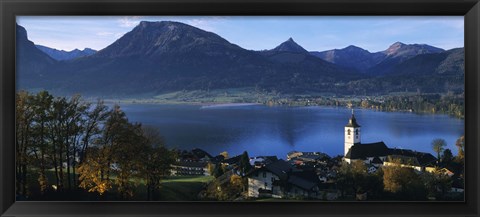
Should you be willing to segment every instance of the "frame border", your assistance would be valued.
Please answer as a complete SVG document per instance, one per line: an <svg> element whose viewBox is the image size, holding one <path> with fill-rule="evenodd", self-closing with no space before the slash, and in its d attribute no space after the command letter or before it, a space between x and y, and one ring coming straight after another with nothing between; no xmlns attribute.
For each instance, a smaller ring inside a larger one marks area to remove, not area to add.
<svg viewBox="0 0 480 217"><path fill-rule="evenodd" d="M305 0L185 0L105 0L101 1L89 0L0 0L0 69L0 184L0 216L7 216L181 216L329 216L367 216L378 215L403 216L478 216L480 204L478 198L480 194L479 182L480 154L478 146L480 131L480 87L480 48L480 0ZM441 15L463 15L465 19L465 77L466 117L465 121L466 149L466 183L465 202L302 202L296 203L274 202L245 203L239 202L75 202L15 202L14 161L15 113L15 17L21 15L259 15Z"/></svg>

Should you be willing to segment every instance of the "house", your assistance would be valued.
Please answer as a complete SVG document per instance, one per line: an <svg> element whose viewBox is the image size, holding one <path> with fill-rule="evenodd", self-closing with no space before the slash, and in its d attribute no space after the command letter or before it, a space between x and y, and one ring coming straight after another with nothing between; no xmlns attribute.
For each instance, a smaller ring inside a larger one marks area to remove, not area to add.
<svg viewBox="0 0 480 217"><path fill-rule="evenodd" d="M185 150L178 153L179 154L179 158L178 160L182 161L201 162L208 162L213 158L210 154L205 151L201 149L196 148L189 151L187 151Z"/></svg>
<svg viewBox="0 0 480 217"><path fill-rule="evenodd" d="M222 155L218 155L210 159L210 162L217 164L223 162L221 161L225 160L225 157Z"/></svg>
<svg viewBox="0 0 480 217"><path fill-rule="evenodd" d="M223 160L222 163L224 165L229 166L238 165L241 159L242 155L239 155L229 158Z"/></svg>
<svg viewBox="0 0 480 217"><path fill-rule="evenodd" d="M292 161L299 161L307 163L307 162L316 163L327 162L330 158L327 154L319 152L306 152L292 151L287 154L287 160Z"/></svg>
<svg viewBox="0 0 480 217"><path fill-rule="evenodd" d="M303 152L296 151L292 151L288 153L287 154L287 160L291 160L292 159L300 156L303 155Z"/></svg>
<svg viewBox="0 0 480 217"><path fill-rule="evenodd" d="M383 164L388 166L389 165L398 164L398 162L401 162L400 166L409 167L413 168L418 171L423 172L432 172L436 171L436 167L435 167L437 160L432 154L428 153L419 152L411 150L405 149L390 149L389 159ZM392 162L396 159L397 163Z"/></svg>
<svg viewBox="0 0 480 217"><path fill-rule="evenodd" d="M208 169L208 163L206 162L202 162L182 161L178 161L171 165L171 174L174 176L209 176L210 174L209 170Z"/></svg>
<svg viewBox="0 0 480 217"><path fill-rule="evenodd" d="M422 172L422 167L418 161L415 157L412 157L400 155L389 155L385 161L384 162L384 166L395 166L406 167L411 168L419 172Z"/></svg>
<svg viewBox="0 0 480 217"><path fill-rule="evenodd" d="M287 180L288 176L287 174L291 172L294 168L289 164L283 160L279 160L270 164L268 164L263 167L254 170L247 174L248 180L248 197L254 197L254 198L267 196L269 197L280 198L284 196L281 187L286 180Z"/></svg>
<svg viewBox="0 0 480 217"><path fill-rule="evenodd" d="M279 160L278 159L276 156L256 156L258 157L250 158L250 164L256 168L260 168L268 164L272 163Z"/></svg>
<svg viewBox="0 0 480 217"><path fill-rule="evenodd" d="M287 198L317 198L321 197L319 185L320 181L316 173L311 170L303 170L301 171L293 171L289 174L288 179L284 187L284 191Z"/></svg>
<svg viewBox="0 0 480 217"><path fill-rule="evenodd" d="M295 168L290 164L283 160L279 160L254 170L247 174L248 180L248 197L256 198L261 197L286 198L319 198L323 196L320 191L319 185L320 181L314 170L300 170Z"/></svg>

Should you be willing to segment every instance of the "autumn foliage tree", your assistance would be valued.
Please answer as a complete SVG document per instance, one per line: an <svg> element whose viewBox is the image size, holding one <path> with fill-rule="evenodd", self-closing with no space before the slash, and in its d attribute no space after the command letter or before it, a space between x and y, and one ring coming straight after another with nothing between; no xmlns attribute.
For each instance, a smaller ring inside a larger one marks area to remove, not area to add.
<svg viewBox="0 0 480 217"><path fill-rule="evenodd" d="M101 196L107 191L111 189L112 185L111 181L103 177L102 171L104 171L108 168L105 168L106 164L106 160L100 150L100 149L91 147L89 151L91 152L78 167L78 173L80 174L79 179L79 187L87 190L90 192L98 192Z"/></svg>
<svg viewBox="0 0 480 217"><path fill-rule="evenodd" d="M465 154L465 136L462 136L457 139L455 144L458 149L458 159L462 161L464 160Z"/></svg>
<svg viewBox="0 0 480 217"><path fill-rule="evenodd" d="M427 196L427 192L425 184L422 181L419 174L415 172L414 168L406 167L402 167L400 162L393 161L393 164L382 168L383 172L383 177L384 191L394 194L394 198L400 199L419 200L425 200Z"/></svg>

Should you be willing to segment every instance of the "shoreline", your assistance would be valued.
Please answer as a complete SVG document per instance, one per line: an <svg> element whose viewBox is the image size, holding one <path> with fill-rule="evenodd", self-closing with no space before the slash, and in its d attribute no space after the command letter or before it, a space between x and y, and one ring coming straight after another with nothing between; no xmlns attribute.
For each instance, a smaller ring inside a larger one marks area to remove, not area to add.
<svg viewBox="0 0 480 217"><path fill-rule="evenodd" d="M465 118L455 116L451 114L438 112L415 111L411 110L389 110L381 109L367 108L355 106L356 107L347 106L325 105L302 105L298 104L294 105L285 105L287 104L279 105L269 105L265 103L260 103L238 102L239 103L231 102L203 102L181 101L174 101L164 102L147 99L141 100L118 100L106 99L102 100L107 104L142 104L146 105L150 104L163 105L184 105L201 106L200 110L201 109L217 108L228 107L233 107L248 106L261 105L271 107L278 107L276 106L285 107L327 107L334 108L357 109L361 109L373 111L383 112L406 113L411 113L419 115L446 115L456 119L465 120ZM88 102L94 103L97 101L85 100Z"/></svg>

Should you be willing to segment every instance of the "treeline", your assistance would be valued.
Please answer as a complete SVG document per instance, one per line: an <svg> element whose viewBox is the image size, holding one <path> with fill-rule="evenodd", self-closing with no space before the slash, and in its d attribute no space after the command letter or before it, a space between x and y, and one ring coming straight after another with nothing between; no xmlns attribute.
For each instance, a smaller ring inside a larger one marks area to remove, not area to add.
<svg viewBox="0 0 480 217"><path fill-rule="evenodd" d="M423 113L435 113L448 114L462 119L465 117L464 96L462 95L443 95L435 94L433 95L425 95L403 96L391 96L387 97L381 102L373 100L362 100L359 104L357 103L356 105L363 108L376 109L384 111L409 111Z"/></svg>
<svg viewBox="0 0 480 217"><path fill-rule="evenodd" d="M110 109L101 101L90 103L83 101L79 95L71 97L55 97L45 91L34 94L23 91L16 93L16 193L18 197L24 198L55 193L87 191L94 193L100 197L107 192L114 194L121 199L130 199L134 194L135 186L142 182L147 186L147 200L154 199L156 193L160 186L160 181L170 173L170 165L174 160L175 153L165 148L163 140L158 131L152 128L144 127L138 123L131 123L117 104Z"/></svg>
<svg viewBox="0 0 480 217"><path fill-rule="evenodd" d="M449 94L444 95L436 94L423 94L421 95L410 95L388 96L377 96L371 97L351 98L347 97L343 98L323 97L299 96L277 96L258 102L271 106L277 105L296 106L327 106L350 107L358 107L383 111L405 111L421 113L438 113L451 115L463 119L465 116L465 111L464 94L457 95Z"/></svg>

